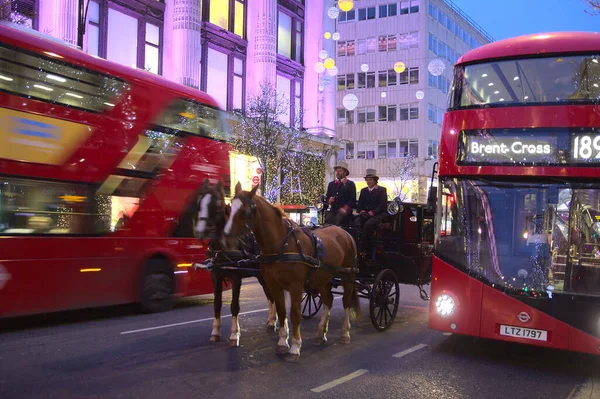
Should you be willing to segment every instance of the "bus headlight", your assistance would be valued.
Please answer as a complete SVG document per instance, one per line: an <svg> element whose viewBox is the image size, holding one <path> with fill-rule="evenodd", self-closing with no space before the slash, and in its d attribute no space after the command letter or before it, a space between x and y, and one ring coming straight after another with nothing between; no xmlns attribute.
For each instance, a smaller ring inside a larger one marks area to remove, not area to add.
<svg viewBox="0 0 600 399"><path fill-rule="evenodd" d="M455 309L455 303L452 297L448 295L444 294L437 298L436 303L436 309L439 314L444 317L451 315Z"/></svg>

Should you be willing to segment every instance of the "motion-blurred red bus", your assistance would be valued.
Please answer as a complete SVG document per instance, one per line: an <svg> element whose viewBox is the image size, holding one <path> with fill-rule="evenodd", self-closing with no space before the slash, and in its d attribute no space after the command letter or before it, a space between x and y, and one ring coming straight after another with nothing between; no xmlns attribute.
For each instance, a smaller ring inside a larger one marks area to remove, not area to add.
<svg viewBox="0 0 600 399"><path fill-rule="evenodd" d="M600 354L600 36L596 33L550 33L513 38L489 44L466 53L455 66L448 110L443 121L440 153L436 243L433 264L429 326L435 330L582 352Z"/></svg>
<svg viewBox="0 0 600 399"><path fill-rule="evenodd" d="M229 185L229 148L225 115L207 94L171 82L150 73L130 68L90 56L76 49L30 33L0 25L0 317L5 317L78 308L138 302L149 311L166 310L174 297L212 293L212 284L207 271L193 271L192 264L204 260L205 245L194 237L197 195L205 177L214 182L222 179Z"/></svg>

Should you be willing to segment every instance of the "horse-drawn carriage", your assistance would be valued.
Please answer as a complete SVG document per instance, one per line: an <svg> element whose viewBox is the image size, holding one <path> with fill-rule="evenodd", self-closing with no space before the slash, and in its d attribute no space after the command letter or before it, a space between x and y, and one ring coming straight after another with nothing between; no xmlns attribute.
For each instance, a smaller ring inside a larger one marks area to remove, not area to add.
<svg viewBox="0 0 600 399"><path fill-rule="evenodd" d="M422 286L431 282L431 264L434 235L434 213L425 204L411 203L403 203L398 200L388 202L387 213L375 231L373 237L362 237L360 232L355 226L340 226L345 230L357 241L370 239L374 245L371 253L359 253L359 271L356 277L356 284L359 291L359 297L369 299L369 311L372 325L381 332L391 326L398 310L400 293L399 283L418 286L422 300L430 299ZM321 307L320 295L314 290L305 290L302 302L302 316L306 319L314 317ZM338 289L344 276L333 278L331 284L333 289ZM324 202L323 197L317 202L317 208L321 210Z"/></svg>
<svg viewBox="0 0 600 399"><path fill-rule="evenodd" d="M386 215L371 237L361 237L357 228L326 225L309 227L300 226L287 218L283 211L256 194L257 186L248 192L242 190L239 182L230 206L225 206L223 187L219 184L212 188L206 180L200 198L196 231L200 238L213 234L212 247L214 256L200 267L211 269L215 291L215 316L211 341L220 340L221 282L225 276L232 281L232 332L229 344L239 346L240 331L237 316L239 312L239 297L242 277L258 276L269 303L269 318L267 329L272 331L277 317L280 321L279 340L276 353L287 354L287 360L298 361L302 341L299 327L301 319L315 316L320 309L322 313L315 342L325 343L334 293L343 295L344 315L340 343L350 343L350 320L360 310L359 297L368 298L371 321L377 330L383 331L391 325L397 313L399 302L399 283L418 285L423 299L429 298L421 286L430 282L433 241L433 212L424 204L402 203L396 200L389 203ZM287 314L285 304L284 290L290 293L290 317L293 329L292 346L288 346ZM359 240L373 240L375 245L371 256L356 252ZM343 286L343 292L333 291Z"/></svg>

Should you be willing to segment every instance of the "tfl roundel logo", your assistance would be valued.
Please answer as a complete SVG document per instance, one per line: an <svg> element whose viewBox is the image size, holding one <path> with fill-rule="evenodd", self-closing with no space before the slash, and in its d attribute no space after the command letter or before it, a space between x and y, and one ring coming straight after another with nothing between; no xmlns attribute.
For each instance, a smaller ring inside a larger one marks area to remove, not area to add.
<svg viewBox="0 0 600 399"><path fill-rule="evenodd" d="M528 322L531 318L529 314L528 313L523 311L518 314L517 317L519 320L520 321L524 323Z"/></svg>

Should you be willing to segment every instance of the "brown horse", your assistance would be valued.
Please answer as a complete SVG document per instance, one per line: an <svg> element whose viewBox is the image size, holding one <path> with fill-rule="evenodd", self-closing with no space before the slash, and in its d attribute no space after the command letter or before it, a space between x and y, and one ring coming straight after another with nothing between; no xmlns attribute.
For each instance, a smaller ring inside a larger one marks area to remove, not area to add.
<svg viewBox="0 0 600 399"><path fill-rule="evenodd" d="M197 238L203 239L212 235L206 257L215 259L214 266L211 270L211 278L214 290L214 314L213 327L210 338L210 342L219 342L221 337L221 317L223 282L225 277L232 283L232 299L231 304L232 324L229 342L231 346L239 346L241 332L238 317L240 309L239 299L243 277L257 277L267 297L269 313L266 330L271 332L276 329L277 317L275 305L268 294L263 277L258 274L259 270L257 262L244 264L244 269L250 269L254 267L257 271L249 270L222 269L223 260L233 265L237 260L246 259L254 255L258 255L258 249L253 238L252 234L232 239L223 238L222 232L227 219L227 214L230 209L225 203L225 195L221 181L212 187L206 178L201 190L198 203L198 217L196 225Z"/></svg>
<svg viewBox="0 0 600 399"><path fill-rule="evenodd" d="M243 191L239 182L235 189L235 196L231 203L231 213L224 229L225 235L235 237L253 231L261 251L261 272L271 296L275 302L280 323L279 338L276 353L281 354L288 353L286 360L295 362L299 359L302 342L300 332L301 310L301 301L305 285L320 292L323 303L323 312L317 332L317 343L323 343L327 340L326 336L333 299L330 282L334 275L343 275L342 281L344 286L343 303L345 313L340 343L350 343L350 318L357 315L360 311L358 295L355 286L355 274L358 263L355 240L344 230L336 226L328 226L312 231L302 228L287 218L281 210L271 205L263 198L256 195L257 185L249 192ZM290 292L291 306L290 313L293 330L292 345L288 345L288 334L284 290Z"/></svg>

